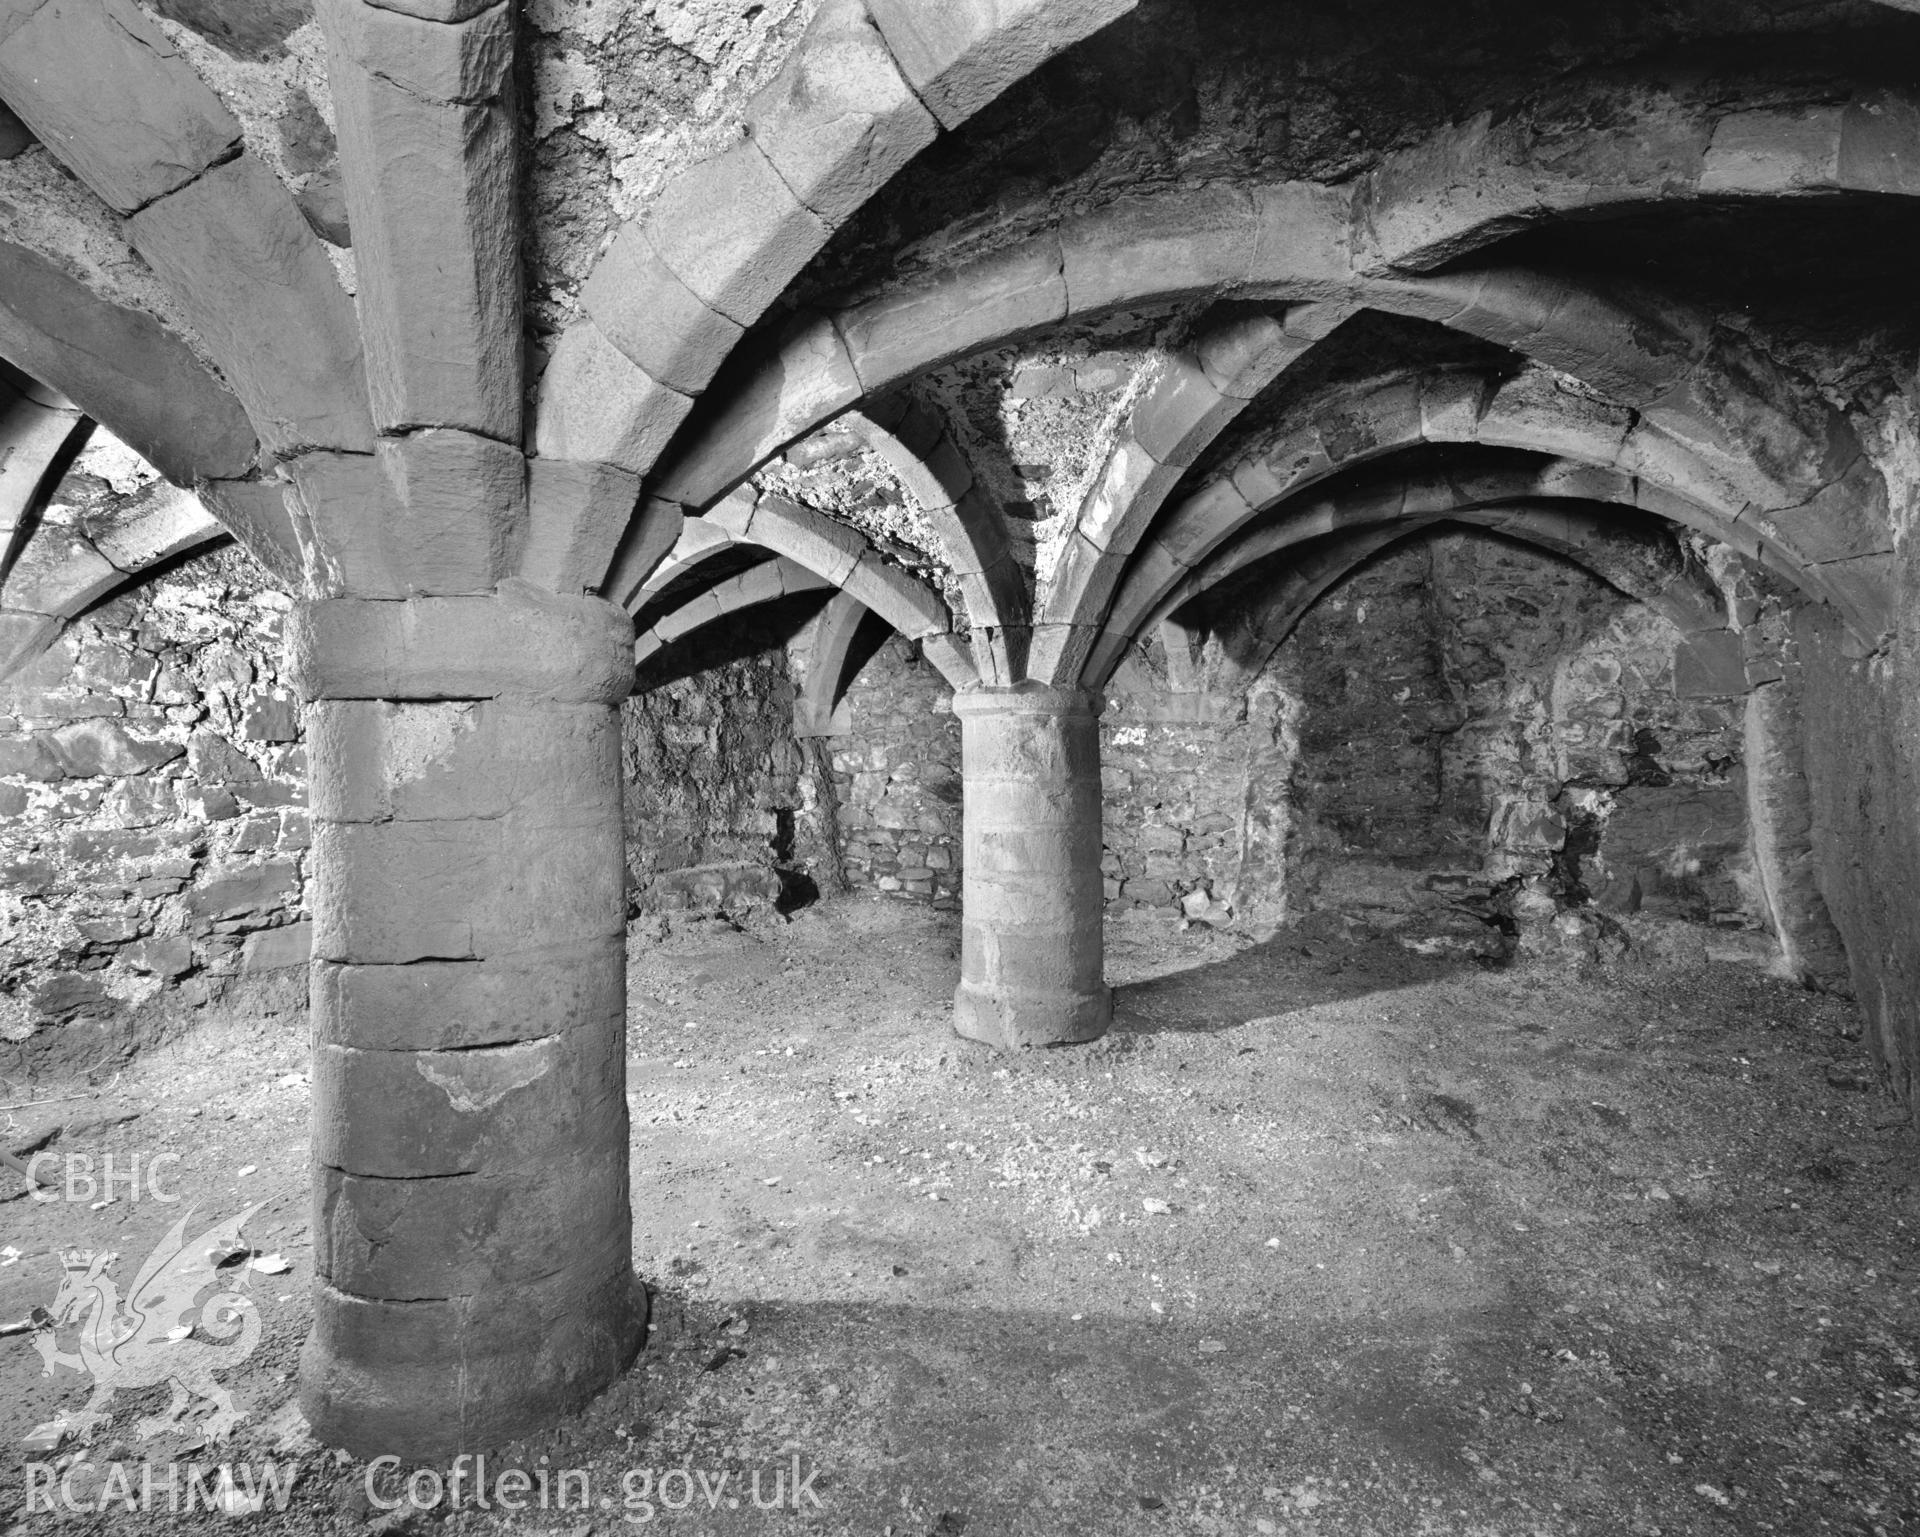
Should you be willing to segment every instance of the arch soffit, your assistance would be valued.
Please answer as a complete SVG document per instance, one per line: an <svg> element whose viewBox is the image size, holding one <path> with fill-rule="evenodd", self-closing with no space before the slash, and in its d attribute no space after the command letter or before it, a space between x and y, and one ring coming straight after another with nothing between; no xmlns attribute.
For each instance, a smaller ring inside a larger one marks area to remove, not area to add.
<svg viewBox="0 0 1920 1537"><path fill-rule="evenodd" d="M1102 687L1130 643L1191 602L1262 561L1292 549L1300 553L1278 576L1287 589L1321 567L1326 550L1360 550L1338 570L1340 575L1386 543L1440 522L1468 525L1513 538L1573 562L1669 619L1684 635L1727 628L1726 602L1701 569L1652 545L1647 536L1581 504L1528 500L1534 478L1520 471L1502 488L1428 479L1380 488L1337 504L1320 501L1279 523L1248 535L1192 575L1143 622L1126 632L1107 631L1088 660L1087 686Z"/></svg>
<svg viewBox="0 0 1920 1537"><path fill-rule="evenodd" d="M1640 544L1638 531L1593 508L1603 503L1612 508L1630 508L1631 483L1616 472L1562 460L1459 475L1428 475L1371 487L1343 496L1317 498L1286 508L1284 517L1240 536L1191 573L1158 603L1138 628L1145 630L1252 565L1280 551L1353 528L1374 526L1384 521L1441 516L1463 520L1467 514L1498 532L1500 516L1523 516L1537 539L1564 539L1570 559L1578 550L1599 561L1622 540ZM1695 599L1709 610L1720 606L1718 591L1703 573L1675 566L1664 577L1687 582ZM1645 578L1614 582L1635 597L1644 597Z"/></svg>
<svg viewBox="0 0 1920 1537"><path fill-rule="evenodd" d="M887 561L859 530L782 498L743 490L702 517L685 519L676 557L660 570L677 575L735 544L758 545L785 559L792 567L809 574L804 591L823 586L840 589L865 605L907 639L918 643L929 661L956 688L978 681L979 673L965 640L956 633L952 614L942 596L924 582ZM655 574L656 594L672 576Z"/></svg>
<svg viewBox="0 0 1920 1537"><path fill-rule="evenodd" d="M1627 118L1544 165L1523 157L1525 143L1486 174L1507 177L1526 197L1445 199L1441 196L1468 129L1447 129L1424 158L1384 166L1348 190L1292 182L1247 188L1222 185L1138 195L950 271L926 275L834 314L797 316L719 409L692 425L666 458L647 456L660 494L695 510L714 501L774 453L865 397L876 396L934 367L1066 321L1132 306L1233 296L1277 302L1332 301L1425 305L1462 329L1511 323L1459 298L1457 279L1419 278L1419 253L1430 247L1458 255L1530 223L1605 206L1619 209L1704 199L1800 197L1848 193L1912 195L1919 185L1920 104L1879 93L1830 108L1700 115L1693 131L1705 148L1679 172L1636 181L1649 124ZM1383 244L1382 220L1401 207L1424 234L1416 241Z"/></svg>
<svg viewBox="0 0 1920 1537"><path fill-rule="evenodd" d="M1702 635L1727 634L1724 610L1717 614L1704 611L1699 593L1669 588L1636 592L1619 578L1632 579L1631 572L1607 568L1607 564L1583 557L1592 553L1569 548L1553 526L1567 515L1556 509L1545 509L1539 522L1517 515L1514 508L1466 509L1443 513L1424 513L1371 525L1357 525L1317 540L1286 568L1255 614L1248 615L1231 648L1234 668L1246 680L1258 675L1317 601L1369 559L1431 528L1462 524L1485 526L1517 541L1563 557L1638 600L1672 624L1684 643ZM1123 651L1103 667L1099 688L1124 658Z"/></svg>
<svg viewBox="0 0 1920 1537"><path fill-rule="evenodd" d="M1200 567L1263 514L1344 469L1423 443L1468 443L1530 451L1558 462L1539 476L1534 494L1620 502L1690 526L1777 570L1815 597L1836 604L1862 642L1875 645L1889 620L1890 554L1871 549L1816 562L1784 537L1802 522L1756 512L1663 435L1651 432L1635 413L1567 391L1548 370L1533 368L1503 380L1460 369L1356 386L1275 434L1167 513L1113 590L1089 590L1089 609L1105 619L1055 627L1035 639L1035 659L1055 670L1039 676L1067 677L1096 643L1109 650L1167 611L1165 600Z"/></svg>

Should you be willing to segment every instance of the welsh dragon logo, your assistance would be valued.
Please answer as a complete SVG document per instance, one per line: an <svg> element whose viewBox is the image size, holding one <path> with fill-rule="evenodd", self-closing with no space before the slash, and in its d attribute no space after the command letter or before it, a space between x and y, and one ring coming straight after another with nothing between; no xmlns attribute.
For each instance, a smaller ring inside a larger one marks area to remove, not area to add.
<svg viewBox="0 0 1920 1537"><path fill-rule="evenodd" d="M186 1232L193 1210L182 1216L138 1271L124 1302L108 1272L119 1255L75 1250L63 1252L64 1281L32 1341L45 1363L43 1376L62 1365L88 1373L95 1385L87 1405L66 1422L84 1440L111 1417L104 1407L116 1392L170 1384L173 1398L166 1411L137 1421L137 1435L144 1440L173 1429L196 1400L209 1400L216 1410L200 1428L212 1440L224 1439L246 1414L213 1375L243 1362L258 1345L262 1326L256 1304L235 1290L218 1290L201 1302L201 1293L221 1283L220 1261L243 1249L238 1236L245 1222L261 1208L258 1204L188 1241ZM79 1325L78 1354L59 1350L55 1330L68 1325Z"/></svg>

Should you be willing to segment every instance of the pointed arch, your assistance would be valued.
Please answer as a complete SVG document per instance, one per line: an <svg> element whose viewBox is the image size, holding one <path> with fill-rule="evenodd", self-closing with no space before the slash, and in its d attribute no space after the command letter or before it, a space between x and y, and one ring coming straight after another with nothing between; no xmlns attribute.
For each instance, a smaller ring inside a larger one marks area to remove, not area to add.
<svg viewBox="0 0 1920 1537"><path fill-rule="evenodd" d="M581 291L585 315L562 335L540 388L535 451L543 457L607 461L644 474L654 463L737 343L837 229L941 131L953 129L1050 58L1134 8L1138 0L958 0L930 7L913 0L826 0L785 66L747 105L748 134L731 148L672 176L641 217L620 230Z"/></svg>
<svg viewBox="0 0 1920 1537"><path fill-rule="evenodd" d="M831 582L781 555L719 582L664 613L650 627L635 637L636 665L684 636L730 615L788 597L811 592L837 591Z"/></svg>
<svg viewBox="0 0 1920 1537"><path fill-rule="evenodd" d="M856 410L847 414L851 429L892 467L928 518L962 592L974 641L975 663L982 677L1009 684L1023 673L1031 608L1024 576L1012 553L1004 511L976 475L945 421L926 404L901 396L880 404L870 412Z"/></svg>
<svg viewBox="0 0 1920 1537"><path fill-rule="evenodd" d="M1691 526L1768 565L1818 598L1835 604L1863 643L1875 645L1890 619L1889 554L1872 549L1823 560L1796 547L1782 521L1754 508L1687 452L1632 412L1566 389L1551 371L1530 367L1505 378L1457 368L1357 385L1317 403L1311 414L1291 421L1165 514L1111 596L1093 590L1082 620L1051 648L1061 677L1074 677L1097 645L1123 644L1183 580L1264 513L1337 473L1418 444L1449 443L1519 449L1611 472L1616 499ZM1337 498L1320 505L1330 528L1339 515Z"/></svg>
<svg viewBox="0 0 1920 1537"><path fill-rule="evenodd" d="M704 518L688 518L673 560L656 572L645 592L659 594L669 582L731 545L758 545L864 604L907 639L919 643L928 659L956 689L979 678L965 642L955 633L954 618L944 599L926 583L890 563L860 531L780 497L741 492ZM636 593L630 612L644 599Z"/></svg>

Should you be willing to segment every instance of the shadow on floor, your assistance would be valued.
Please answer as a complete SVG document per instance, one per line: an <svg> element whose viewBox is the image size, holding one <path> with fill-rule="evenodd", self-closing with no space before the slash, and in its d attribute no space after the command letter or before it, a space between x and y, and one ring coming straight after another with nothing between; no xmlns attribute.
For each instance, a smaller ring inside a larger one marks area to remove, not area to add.
<svg viewBox="0 0 1920 1537"><path fill-rule="evenodd" d="M1237 1028L1253 1020L1280 1016L1342 1000L1428 984L1465 969L1480 969L1469 956L1425 956L1377 941L1362 945L1286 932L1248 946L1226 958L1114 988L1115 1033L1216 1032Z"/></svg>

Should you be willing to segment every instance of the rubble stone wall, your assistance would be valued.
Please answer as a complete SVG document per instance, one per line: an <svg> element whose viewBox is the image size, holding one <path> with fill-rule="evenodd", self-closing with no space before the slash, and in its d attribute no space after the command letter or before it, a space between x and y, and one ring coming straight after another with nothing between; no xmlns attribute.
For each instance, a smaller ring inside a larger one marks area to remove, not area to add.
<svg viewBox="0 0 1920 1537"><path fill-rule="evenodd" d="M1111 906L1192 910L1260 929L1316 908L1352 912L1386 923L1524 886L1548 890L1555 905L1708 924L1758 935L1774 924L1776 903L1820 907L1812 887L1769 894L1748 820L1747 695L1753 679L1781 687L1787 605L1749 600L1747 632L1712 644L1688 641L1669 621L1568 562L1491 536L1450 531L1413 541L1362 569L1309 609L1288 641L1250 676L1213 641L1196 692L1175 691L1153 666L1129 664L1111 684L1102 721L1106 896ZM959 741L945 683L898 642L877 653L851 687L831 750L842 853L850 883L906 900L952 902L959 891ZM1766 782L1791 801L1799 769L1770 760ZM1810 967L1832 981L1843 965L1830 943ZM1788 858L1808 858L1804 827ZM1822 911L1808 925L1832 935Z"/></svg>
<svg viewBox="0 0 1920 1537"><path fill-rule="evenodd" d="M237 976L300 966L310 947L304 892L309 834L300 711L282 672L281 631L290 602L245 554L230 546L194 559L89 612L37 659L0 684L0 1060L78 1065L126 1046L164 1009L204 1005Z"/></svg>
<svg viewBox="0 0 1920 1537"><path fill-rule="evenodd" d="M626 773L627 855L631 904L639 911L744 911L776 906L783 898L782 870L793 872L809 864L814 835L803 823L802 755L792 732L794 689L783 650L772 649L636 693L623 708L623 755Z"/></svg>
<svg viewBox="0 0 1920 1537"><path fill-rule="evenodd" d="M1297 705L1298 741L1287 779L1292 810L1284 893L1245 882L1243 899L1295 906L1399 907L1477 872L1489 882L1552 880L1557 897L1610 910L1749 928L1765 925L1768 909L1749 854L1744 756L1746 674L1737 638L1689 647L1671 622L1567 562L1483 535L1444 534L1400 546L1315 604L1274 659L1267 680ZM1693 666L1705 649L1731 666Z"/></svg>
<svg viewBox="0 0 1920 1537"><path fill-rule="evenodd" d="M1827 903L1852 945L1892 956L1909 874L1894 807L1912 805L1889 680L1787 602L1748 595L1745 634L1706 666L1667 621L1568 564L1483 535L1445 534L1414 542L1364 568L1310 609L1288 641L1249 676L1214 640L1192 691L1135 662L1115 679L1102 722L1107 901L1261 928L1321 907L1389 923L1515 882L1550 885L1558 900L1758 931L1788 914L1805 971L1831 979L1846 967ZM130 1038L144 1012L204 1004L237 976L284 970L304 962L307 824L299 712L280 670L285 596L236 548L194 558L95 610L0 690L0 1028L15 1055L54 1047L74 1061ZM797 658L779 646L646 688L625 706L629 888L636 911L745 911L848 887L951 909L961 886L961 740L947 685L904 641L876 652L843 701L841 734L816 742L794 736ZM1749 826L1750 767L1758 767L1765 827ZM1868 849L1864 865L1835 857L1839 849ZM1902 1063L1897 1025L1883 1048ZM1767 710L1748 719L1749 687Z"/></svg>
<svg viewBox="0 0 1920 1537"><path fill-rule="evenodd" d="M849 886L946 909L958 907L962 859L962 791L959 723L951 708L952 691L938 673L903 642L891 641L877 652L851 684L843 708L849 730L828 740L844 871Z"/></svg>

